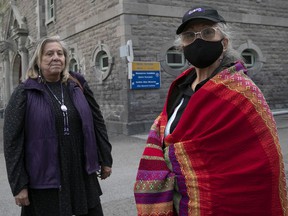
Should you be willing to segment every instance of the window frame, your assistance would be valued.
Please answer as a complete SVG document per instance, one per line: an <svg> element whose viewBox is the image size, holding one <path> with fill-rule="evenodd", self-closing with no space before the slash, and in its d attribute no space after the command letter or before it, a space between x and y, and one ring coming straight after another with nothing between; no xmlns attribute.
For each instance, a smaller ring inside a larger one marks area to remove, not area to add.
<svg viewBox="0 0 288 216"><path fill-rule="evenodd" d="M108 54L104 51L103 51L99 53L99 68L102 72L106 72L108 70L109 66L109 59ZM107 58L107 66L104 66L103 62L105 58L106 60Z"/></svg>
<svg viewBox="0 0 288 216"><path fill-rule="evenodd" d="M246 64L247 68L252 68L254 66L255 62L255 58L256 58L254 54L249 50L244 50L241 54L245 61L246 59L246 57L250 57L251 61L251 63L248 63L246 60L245 62L245 66Z"/></svg>
<svg viewBox="0 0 288 216"><path fill-rule="evenodd" d="M252 67L248 67L247 64L246 64L249 76L252 77L257 73L260 72L263 65L266 61L266 57L263 54L260 48L255 44L253 42L251 39L248 39L247 41L239 46L237 50L240 54L247 51L253 54L254 56L254 63ZM243 59L244 61L244 56ZM245 64L245 61L244 62Z"/></svg>
<svg viewBox="0 0 288 216"><path fill-rule="evenodd" d="M46 21L45 23L46 25L48 24L55 21L55 0L46 0L45 3L46 8L45 6Z"/></svg>
<svg viewBox="0 0 288 216"><path fill-rule="evenodd" d="M70 60L69 66L69 70L72 70L74 72L79 72L79 65L76 60L77 59L73 58Z"/></svg>
<svg viewBox="0 0 288 216"><path fill-rule="evenodd" d="M181 67L171 67L167 62L167 54L168 50L179 51L177 52L183 53L181 49L181 48L176 45L175 44L175 39L170 38L172 39L170 40L169 40L161 46L159 54L159 59L161 67L163 70L165 72L175 77L179 76L181 73L189 67L188 61L185 58L184 62L185 62L183 66ZM184 57L184 54L183 55Z"/></svg>
<svg viewBox="0 0 288 216"><path fill-rule="evenodd" d="M91 59L94 64L92 67L94 68L93 70L95 73L97 81L99 81L99 83L101 83L109 77L112 70L112 65L114 64L114 60L110 52L109 46L105 44L104 44L99 41L94 50L92 54L92 59ZM103 68L103 58L107 58L106 57L108 58L108 64L107 69L105 65Z"/></svg>
<svg viewBox="0 0 288 216"><path fill-rule="evenodd" d="M172 49L167 50L166 55L166 61L168 66L172 68L183 68L185 65L186 61L183 53L171 48ZM180 55L181 57L181 59L182 63L170 63L168 60L168 54Z"/></svg>

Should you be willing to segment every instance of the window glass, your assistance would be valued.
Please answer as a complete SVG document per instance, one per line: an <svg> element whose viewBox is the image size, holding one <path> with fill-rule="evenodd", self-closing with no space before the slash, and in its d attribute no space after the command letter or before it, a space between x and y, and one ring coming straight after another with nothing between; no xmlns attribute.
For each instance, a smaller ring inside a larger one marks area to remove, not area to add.
<svg viewBox="0 0 288 216"><path fill-rule="evenodd" d="M106 44L98 43L97 47L96 45L94 52L93 50L92 59L94 60L93 71L95 72L96 78L100 83L105 80L107 79L111 72L112 71L113 59L110 52L109 53L109 48Z"/></svg>
<svg viewBox="0 0 288 216"><path fill-rule="evenodd" d="M46 0L46 14L47 12L46 17L47 18L46 22L49 22L53 20L55 15L54 10L55 7L53 6L55 5L53 0Z"/></svg>
<svg viewBox="0 0 288 216"><path fill-rule="evenodd" d="M253 67L255 63L255 57L254 53L250 50L245 50L241 53L243 54L241 54L245 61L246 66L249 68Z"/></svg>
<svg viewBox="0 0 288 216"><path fill-rule="evenodd" d="M75 59L71 59L70 61L69 68L70 71L78 72L79 71L77 61Z"/></svg>
<svg viewBox="0 0 288 216"><path fill-rule="evenodd" d="M99 56L100 54L99 59L100 70L104 72L107 70L109 65L108 56L106 52L102 52L99 54Z"/></svg>
<svg viewBox="0 0 288 216"><path fill-rule="evenodd" d="M170 48L167 52L166 57L166 61L169 67L170 66L172 68L181 68L185 66L185 58L182 52L179 51L174 49L175 48Z"/></svg>

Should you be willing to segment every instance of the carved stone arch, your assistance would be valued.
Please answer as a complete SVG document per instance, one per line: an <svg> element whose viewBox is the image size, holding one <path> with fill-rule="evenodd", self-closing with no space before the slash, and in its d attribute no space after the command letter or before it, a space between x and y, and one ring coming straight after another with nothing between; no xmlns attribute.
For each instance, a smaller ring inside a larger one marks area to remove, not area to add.
<svg viewBox="0 0 288 216"><path fill-rule="evenodd" d="M23 34L27 34L28 37L28 28L27 21L26 17L25 17L21 15L19 10L15 4L11 3L10 8L8 19L8 24L6 28L5 35L4 34L5 39L11 38L12 37L16 34L22 33Z"/></svg>
<svg viewBox="0 0 288 216"><path fill-rule="evenodd" d="M266 58L264 57L260 48L251 41L253 40L247 40L247 42L240 45L238 49L238 50L241 54L246 50L250 52L253 55L255 59L254 65L250 68L248 68L248 72L250 75L251 76L255 74L260 71L264 63L265 61L266 63Z"/></svg>
<svg viewBox="0 0 288 216"><path fill-rule="evenodd" d="M81 72L80 63L80 59L78 55L78 48L76 44L72 44L74 45L69 46L68 51L70 63L69 61L69 70L71 70L75 72L79 72L79 73Z"/></svg>
<svg viewBox="0 0 288 216"><path fill-rule="evenodd" d="M110 51L109 46L100 42L99 42L97 46L95 48L92 54L92 65L94 69L94 71L96 75L97 80L101 83L108 78L112 70L113 62L114 61ZM102 71L100 65L100 61L102 56L106 56L108 65L106 69L107 70Z"/></svg>
<svg viewBox="0 0 288 216"><path fill-rule="evenodd" d="M81 74L85 75L86 71L85 62L85 57L83 55L82 51L78 49L78 48L77 44L72 44L74 45L69 45L68 52L69 50L69 61L70 59L69 67L70 71L74 66L74 71L77 72L81 73ZM75 70L75 68L76 66L77 70Z"/></svg>
<svg viewBox="0 0 288 216"><path fill-rule="evenodd" d="M11 56L4 62L5 82L4 87L6 91L7 95L5 99L5 104L10 99L10 95L13 90L19 83L25 75L26 71L28 67L28 50L26 46L28 35L28 27L26 18L20 14L20 10L17 7L12 1L10 7L8 14L8 18L7 22L8 24L5 28L3 32L3 38L4 40L0 42L6 49L6 56Z"/></svg>
<svg viewBox="0 0 288 216"><path fill-rule="evenodd" d="M183 71L187 69L189 66L188 62L184 59L185 63L183 66L184 67L173 68L168 65L167 58L167 53L170 49L174 49L177 50L174 45L174 40L171 40L162 45L160 52L160 62L161 66L165 72L171 75L176 77L176 76L180 75ZM178 53L183 55L183 53L179 51L180 52Z"/></svg>
<svg viewBox="0 0 288 216"><path fill-rule="evenodd" d="M12 29L16 29L19 28L19 25L17 20L15 18L13 24Z"/></svg>

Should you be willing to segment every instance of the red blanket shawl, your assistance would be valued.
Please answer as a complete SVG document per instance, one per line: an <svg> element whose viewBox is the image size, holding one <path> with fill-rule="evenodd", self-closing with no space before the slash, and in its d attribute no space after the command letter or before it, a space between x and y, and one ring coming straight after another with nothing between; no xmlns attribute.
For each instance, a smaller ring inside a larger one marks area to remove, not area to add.
<svg viewBox="0 0 288 216"><path fill-rule="evenodd" d="M134 189L137 208L139 216L199 215L240 216L288 216L287 197L283 160L278 138L276 125L270 110L260 90L255 85L244 73L244 69L242 63L237 63L232 67L224 70L210 80L192 96L180 120L173 133L164 138L164 130L167 123L166 103L162 112L152 126L143 155L141 159ZM168 94L168 98L176 83L177 79L172 84ZM191 69L184 72L178 79L190 73Z"/></svg>

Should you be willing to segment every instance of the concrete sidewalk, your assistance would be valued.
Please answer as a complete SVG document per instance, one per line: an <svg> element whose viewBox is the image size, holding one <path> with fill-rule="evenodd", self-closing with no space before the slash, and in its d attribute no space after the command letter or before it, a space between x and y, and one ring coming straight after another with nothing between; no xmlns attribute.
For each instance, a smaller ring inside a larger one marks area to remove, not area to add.
<svg viewBox="0 0 288 216"><path fill-rule="evenodd" d="M101 198L105 216L133 216L137 215L133 193L133 187L140 158L142 154L147 136L147 133L138 135L132 136L118 135L120 136L110 136L110 140L113 146L113 156L114 158L113 173L109 179L101 181L100 182L103 191L103 195ZM0 144L0 216L20 216L20 208L15 205L8 183L2 145L2 133L1 131L0 139L1 143ZM286 167L286 177L288 177L288 113L287 115L275 116L279 132L279 136ZM3 123L0 118L0 129L2 132L2 128Z"/></svg>
<svg viewBox="0 0 288 216"><path fill-rule="evenodd" d="M120 135L118 136L110 136L110 140L113 146L113 158L114 162L113 167L113 173L109 179L100 181L100 183L103 193L101 197L102 204L105 216L133 216L137 215L136 210L133 192L133 186L135 179L140 157L141 157L145 144L145 140L129 136ZM0 216L20 216L20 208L16 206L9 187L7 177L4 156L2 152L0 154Z"/></svg>

